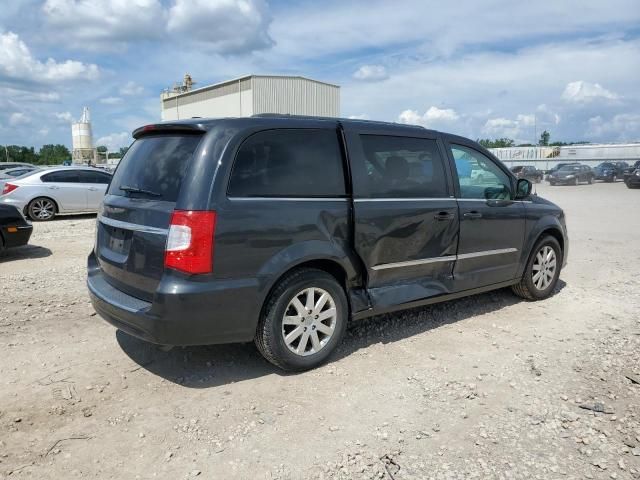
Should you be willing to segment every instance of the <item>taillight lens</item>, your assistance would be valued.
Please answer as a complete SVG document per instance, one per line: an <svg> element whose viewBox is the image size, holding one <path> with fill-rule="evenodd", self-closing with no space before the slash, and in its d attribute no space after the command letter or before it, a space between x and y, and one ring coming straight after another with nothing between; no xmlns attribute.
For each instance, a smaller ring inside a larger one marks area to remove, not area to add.
<svg viewBox="0 0 640 480"><path fill-rule="evenodd" d="M214 235L215 231L216 215L215 211L203 211L175 210L172 215L165 252L165 267L192 274L204 274L212 272L213 265Z"/></svg>
<svg viewBox="0 0 640 480"><path fill-rule="evenodd" d="M18 185L7 183L6 183L1 194L2 195L8 194L9 193L17 189L18 187Z"/></svg>

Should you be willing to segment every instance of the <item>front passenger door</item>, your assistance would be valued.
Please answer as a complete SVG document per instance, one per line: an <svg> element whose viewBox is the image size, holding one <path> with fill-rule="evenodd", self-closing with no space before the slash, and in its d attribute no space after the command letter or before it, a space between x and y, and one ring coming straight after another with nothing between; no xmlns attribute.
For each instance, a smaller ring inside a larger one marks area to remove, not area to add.
<svg viewBox="0 0 640 480"><path fill-rule="evenodd" d="M449 143L449 153L454 164L457 177L457 196L460 220L460 237L455 265L453 273L456 291L460 291L500 283L514 279L518 268L523 244L525 224L524 207L522 202L514 200L514 186L510 176L504 168L491 158L478 150L471 144ZM469 175L471 171L476 175Z"/></svg>

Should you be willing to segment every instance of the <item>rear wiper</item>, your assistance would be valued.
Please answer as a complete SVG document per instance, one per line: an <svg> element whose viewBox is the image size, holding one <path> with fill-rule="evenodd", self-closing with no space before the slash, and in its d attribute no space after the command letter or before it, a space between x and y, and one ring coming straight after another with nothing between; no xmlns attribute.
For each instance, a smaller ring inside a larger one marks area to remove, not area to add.
<svg viewBox="0 0 640 480"><path fill-rule="evenodd" d="M139 193L157 197L161 196L161 194L156 192L131 186L124 185L119 187L119 189L128 193Z"/></svg>

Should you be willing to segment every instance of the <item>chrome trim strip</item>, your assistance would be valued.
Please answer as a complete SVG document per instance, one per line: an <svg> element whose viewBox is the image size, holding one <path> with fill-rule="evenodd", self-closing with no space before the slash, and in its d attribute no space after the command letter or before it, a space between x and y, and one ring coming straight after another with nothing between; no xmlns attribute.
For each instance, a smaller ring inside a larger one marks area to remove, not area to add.
<svg viewBox="0 0 640 480"><path fill-rule="evenodd" d="M115 228L119 228L137 231L144 233L147 233L161 235L168 235L168 229L164 229L160 228L137 224L117 220L102 216L98 216L98 221L104 224L111 226Z"/></svg>
<svg viewBox="0 0 640 480"><path fill-rule="evenodd" d="M461 260L480 257L485 256L503 254L509 253L513 253L519 250L515 248L507 248L505 249L500 249L484 251L461 254L457 255L457 260Z"/></svg>
<svg viewBox="0 0 640 480"><path fill-rule="evenodd" d="M393 202L408 202L431 201L455 201L455 198L447 197L434 198L432 197L425 197L423 198L357 198L353 200L355 203L366 202L386 202L384 201Z"/></svg>
<svg viewBox="0 0 640 480"><path fill-rule="evenodd" d="M372 270L381 270L393 268L397 268L413 266L432 263L453 261L457 259L455 255L449 255L451 256L436 257L424 259L401 262L383 264L377 265L372 267Z"/></svg>
<svg viewBox="0 0 640 480"><path fill-rule="evenodd" d="M484 203L493 201L494 202L501 202L522 203L532 203L532 201L530 200L517 200L495 199L473 199L457 198L458 201L465 202L482 202Z"/></svg>
<svg viewBox="0 0 640 480"><path fill-rule="evenodd" d="M349 200L348 198L332 197L323 198L315 197L226 197L232 201L252 201L256 200L263 201L298 201L321 202L331 201L335 202L338 201L345 202Z"/></svg>
<svg viewBox="0 0 640 480"><path fill-rule="evenodd" d="M485 256L517 252L519 250L515 248L507 248L505 249L500 249L476 252L458 255L453 255L415 260L410 261L381 264L371 267L371 269L375 271L393 268L399 268L441 262L455 261Z"/></svg>

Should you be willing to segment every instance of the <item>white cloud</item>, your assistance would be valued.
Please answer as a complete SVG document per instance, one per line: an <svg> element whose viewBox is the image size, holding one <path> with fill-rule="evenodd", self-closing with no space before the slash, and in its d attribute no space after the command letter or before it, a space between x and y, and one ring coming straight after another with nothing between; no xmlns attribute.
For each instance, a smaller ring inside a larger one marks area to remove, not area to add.
<svg viewBox="0 0 640 480"><path fill-rule="evenodd" d="M406 110L400 113L397 120L401 123L421 125L426 127L433 128L440 126L446 127L445 126L453 124L460 119L460 115L453 109L441 109L432 105L422 116L417 110Z"/></svg>
<svg viewBox="0 0 640 480"><path fill-rule="evenodd" d="M494 138L498 138L505 137L513 139L518 143L533 142L533 137L536 133L534 127L536 123L536 116L532 114L518 114L515 120L501 117L488 119L485 123L482 129L482 133L490 136ZM544 129L541 127L540 132Z"/></svg>
<svg viewBox="0 0 640 480"><path fill-rule="evenodd" d="M122 132L118 133L114 133L101 137L96 141L96 145L101 146L106 146L109 151L116 151L123 147L129 146L132 141L131 135L127 132Z"/></svg>
<svg viewBox="0 0 640 480"><path fill-rule="evenodd" d="M9 117L9 125L14 126L26 125L31 123L31 118L23 113L21 112L13 112Z"/></svg>
<svg viewBox="0 0 640 480"><path fill-rule="evenodd" d="M121 95L128 96L138 96L144 94L144 87L141 86L132 81L128 81L126 84L121 87L119 91Z"/></svg>
<svg viewBox="0 0 640 480"><path fill-rule="evenodd" d="M356 115L351 115L348 117L349 119L362 120L369 120L369 116L366 114L360 114Z"/></svg>
<svg viewBox="0 0 640 480"><path fill-rule="evenodd" d="M274 44L268 32L271 17L268 6L264 0L175 0L175 4L169 9L167 28L169 33L179 35L186 39L195 40L214 52L224 54L244 53L267 48Z"/></svg>
<svg viewBox="0 0 640 480"><path fill-rule="evenodd" d="M621 141L640 141L640 114L632 113L630 114L627 113L614 115L609 121L604 119L599 115L588 120L588 134L598 139Z"/></svg>
<svg viewBox="0 0 640 480"><path fill-rule="evenodd" d="M353 75L353 77L358 80L369 81L381 81L390 78L385 67L381 65L362 65Z"/></svg>
<svg viewBox="0 0 640 480"><path fill-rule="evenodd" d="M73 121L73 117L71 113L67 111L63 112L58 112L53 115L60 121L64 123L72 123Z"/></svg>
<svg viewBox="0 0 640 480"><path fill-rule="evenodd" d="M598 99L613 100L617 100L619 96L603 87L597 83L592 83L584 81L574 81L567 84L562 94L562 99L568 102L579 103L588 103Z"/></svg>
<svg viewBox="0 0 640 480"><path fill-rule="evenodd" d="M33 57L27 45L13 31L0 35L0 80L15 83L25 82L38 83L50 83L80 79L86 79L91 80L96 79L99 75L98 67L94 64L87 64L77 61L69 60L62 62L58 62L51 58L42 62Z"/></svg>
<svg viewBox="0 0 640 480"><path fill-rule="evenodd" d="M159 0L47 0L42 7L45 17L49 25L54 27L53 33L58 32L66 41L75 40L74 47L79 48L100 48L113 49L122 45L114 45L113 42L120 43L135 40L161 38L165 19L165 12Z"/></svg>
<svg viewBox="0 0 640 480"><path fill-rule="evenodd" d="M107 105L117 105L122 103L123 99L119 97L107 97L100 99L100 103Z"/></svg>

